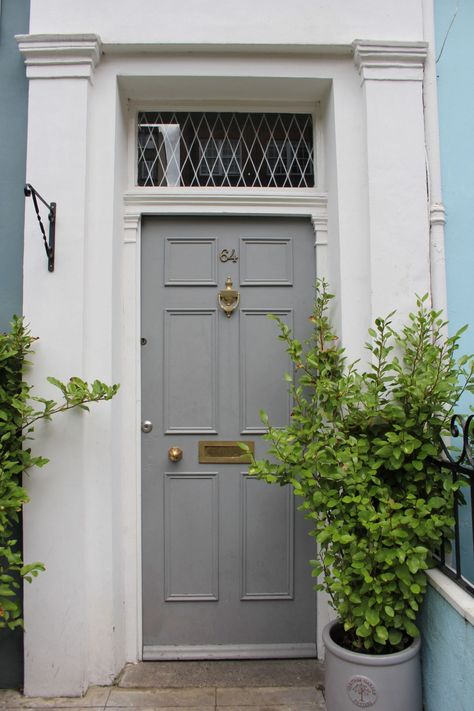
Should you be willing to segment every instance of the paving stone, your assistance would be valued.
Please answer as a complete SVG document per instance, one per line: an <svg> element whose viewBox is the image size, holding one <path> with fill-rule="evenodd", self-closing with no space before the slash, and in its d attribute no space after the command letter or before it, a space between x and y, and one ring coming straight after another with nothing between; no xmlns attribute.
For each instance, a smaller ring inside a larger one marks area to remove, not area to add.
<svg viewBox="0 0 474 711"><path fill-rule="evenodd" d="M215 705L213 704L209 706L185 706L177 705L179 706L153 707L148 707L134 706L132 711L201 711L215 711ZM120 711L118 710L124 707L107 707L107 711ZM246 711L254 711L247 706Z"/></svg>
<svg viewBox="0 0 474 711"><path fill-rule="evenodd" d="M275 705L253 706L255 705L247 706L217 706L215 711L326 711L325 706L322 707L316 704L299 704L297 705L285 706L280 705L274 706Z"/></svg>
<svg viewBox="0 0 474 711"><path fill-rule="evenodd" d="M0 709L13 708L33 709L36 708L70 708L81 709L104 708L112 687L90 687L85 696L81 697L53 697L49 698L37 697L27 697L17 691L12 690L0 691Z"/></svg>
<svg viewBox="0 0 474 711"><path fill-rule="evenodd" d="M238 687L236 688L229 688L217 689L217 706L283 706L287 705L291 706L300 707L304 704L320 702L322 698L321 693L313 687L286 687L246 688Z"/></svg>
<svg viewBox="0 0 474 711"><path fill-rule="evenodd" d="M152 689L144 690L134 690L113 688L107 702L107 709L111 707L144 708L189 707L195 708L198 707L215 706L215 688L209 688Z"/></svg>
<svg viewBox="0 0 474 711"><path fill-rule="evenodd" d="M195 687L221 687L320 686L323 680L322 663L312 659L301 660L246 660L224 661L176 661L144 662L126 665L118 681L119 686L125 688Z"/></svg>

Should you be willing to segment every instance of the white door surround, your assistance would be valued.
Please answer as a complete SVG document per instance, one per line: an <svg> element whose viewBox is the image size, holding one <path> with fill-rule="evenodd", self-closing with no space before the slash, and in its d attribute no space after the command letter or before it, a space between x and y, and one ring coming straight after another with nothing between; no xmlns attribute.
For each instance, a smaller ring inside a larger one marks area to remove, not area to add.
<svg viewBox="0 0 474 711"><path fill-rule="evenodd" d="M117 399L86 417L66 417L38 434L37 449L52 460L43 473L32 475L28 483L32 502L25 511L25 559L46 561L47 572L25 590L26 694L81 694L89 684L109 684L125 662L141 658L140 526L140 224L142 215L273 215L311 217L315 229L318 275L327 277L338 297L335 315L350 357L361 356L369 319L398 307L402 314L412 308L411 294L429 291L429 253L421 86L426 45L422 42L361 42L335 47L285 46L263 54L250 47L201 47L190 54L176 46L163 52L149 45L141 55L135 45L106 44L94 35L30 35L18 38L30 81L27 179L58 204L56 271L51 275L44 268L44 259L31 212L26 212L24 310L33 332L41 337L31 381L44 393L44 375L67 377L74 374L122 384ZM135 140L133 116L137 105L206 108L211 105L261 109L319 105L317 154L318 186L317 190L136 188L133 184Z"/></svg>

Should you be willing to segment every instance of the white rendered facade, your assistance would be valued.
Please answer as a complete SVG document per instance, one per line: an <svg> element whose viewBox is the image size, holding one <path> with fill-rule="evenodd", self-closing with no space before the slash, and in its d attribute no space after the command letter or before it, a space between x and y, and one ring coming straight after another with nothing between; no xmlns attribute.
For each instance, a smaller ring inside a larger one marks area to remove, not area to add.
<svg viewBox="0 0 474 711"><path fill-rule="evenodd" d="M91 684L110 684L125 662L141 659L140 433L140 219L143 214L309 215L314 224L318 276L326 275L337 296L337 321L350 357L362 357L366 331L372 318L397 308L401 316L413 307L413 294L430 292L438 307L444 303L441 204L429 205L425 144L428 140L428 155L436 155L433 105L423 106L423 84L433 78L430 54L431 0L365 0L297 0L289 5L281 0L236 3L186 0L173 6L151 0L85 0L79 3L54 0L32 0L30 34L18 38L30 81L27 180L57 205L57 251L55 273L48 273L34 215L26 210L24 281L24 311L33 333L39 335L32 379L43 394L45 376L97 378L122 384L118 397L87 416L73 413L37 431L37 450L51 459L49 466L27 479L31 502L25 510L25 560L44 560L47 571L25 590L25 692L30 695L80 695ZM313 114L316 121L317 185L316 189L144 188L135 186L135 122L138 108L193 110L303 110ZM429 179L437 186L436 158ZM321 602L319 613L322 628L327 609Z"/></svg>

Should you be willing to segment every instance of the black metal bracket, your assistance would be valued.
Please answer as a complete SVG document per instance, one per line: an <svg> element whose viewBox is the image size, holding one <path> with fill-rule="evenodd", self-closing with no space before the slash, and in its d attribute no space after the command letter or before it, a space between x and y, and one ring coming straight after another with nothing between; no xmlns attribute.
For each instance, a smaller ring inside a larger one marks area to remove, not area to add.
<svg viewBox="0 0 474 711"><path fill-rule="evenodd" d="M48 269L50 272L54 272L55 254L55 235L56 213L56 202L47 203L41 195L35 190L31 184L26 184L24 188L25 197L31 196L32 198L44 244L45 249L48 259ZM49 238L47 239L43 223L39 212L38 199L48 208L49 230Z"/></svg>

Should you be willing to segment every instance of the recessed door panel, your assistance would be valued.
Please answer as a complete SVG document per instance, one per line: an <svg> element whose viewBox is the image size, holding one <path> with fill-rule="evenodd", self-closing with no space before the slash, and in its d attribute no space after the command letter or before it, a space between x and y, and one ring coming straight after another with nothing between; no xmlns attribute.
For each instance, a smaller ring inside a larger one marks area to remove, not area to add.
<svg viewBox="0 0 474 711"><path fill-rule="evenodd" d="M217 313L215 309L167 309L165 313L164 346L164 392L165 428L167 433L198 432L216 432L217 398Z"/></svg>
<svg viewBox="0 0 474 711"><path fill-rule="evenodd" d="M240 252L241 256L241 286L293 286L293 241L291 237L279 239L267 237L262 239L252 238L241 238Z"/></svg>
<svg viewBox="0 0 474 711"><path fill-rule="evenodd" d="M266 308L268 309L241 309L240 346L241 434L265 433L265 429L260 416L261 409L270 415L273 426L285 426L289 423L290 400L287 384L282 377L291 370L291 362L280 342L276 341L277 327L275 321L269 318L270 314L277 316L292 329L292 313L291 309Z"/></svg>
<svg viewBox="0 0 474 711"><path fill-rule="evenodd" d="M164 272L165 286L177 286L216 285L216 239L194 239L183 237L165 239Z"/></svg>
<svg viewBox="0 0 474 711"><path fill-rule="evenodd" d="M210 472L206 474L185 473L181 475L169 473L165 474L164 509L165 587L165 601L177 601L218 600L218 474Z"/></svg>
<svg viewBox="0 0 474 711"><path fill-rule="evenodd" d="M267 450L259 410L266 410L273 426L288 424L292 404L284 377L292 366L271 314L279 316L301 340L309 335L315 273L314 236L309 220L272 218L146 218L142 221L142 419L152 423L142 435L143 607L144 659L170 659L316 656L315 597L308 561L315 556L308 522L299 511L290 487L274 487L248 476L247 461L237 444L243 441L254 447L256 457L265 456ZM234 308L224 309L226 296Z"/></svg>
<svg viewBox="0 0 474 711"><path fill-rule="evenodd" d="M241 528L242 532L242 599L251 600L259 600L292 599L294 572L293 562L294 546L294 498L290 487L281 487L273 486L247 475L243 475L241 492L242 512Z"/></svg>

